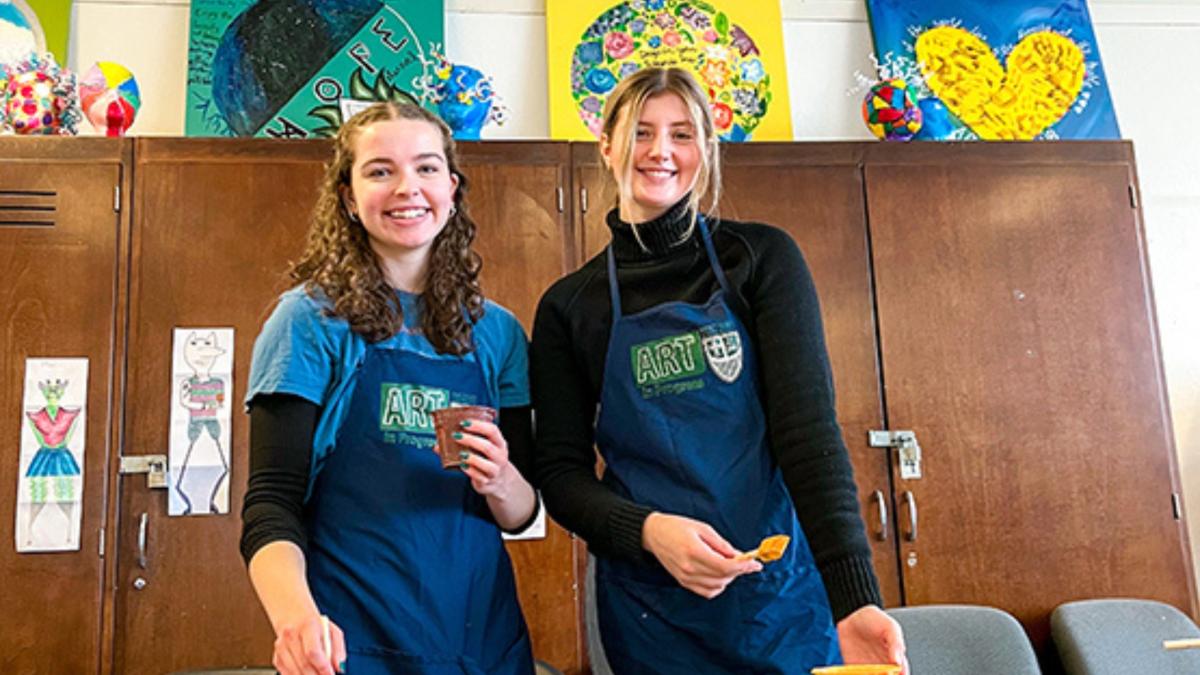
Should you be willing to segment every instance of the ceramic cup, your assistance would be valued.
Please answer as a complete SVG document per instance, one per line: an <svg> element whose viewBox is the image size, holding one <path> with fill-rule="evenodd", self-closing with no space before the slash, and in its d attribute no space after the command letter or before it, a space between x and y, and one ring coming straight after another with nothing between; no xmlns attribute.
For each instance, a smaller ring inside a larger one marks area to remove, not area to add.
<svg viewBox="0 0 1200 675"><path fill-rule="evenodd" d="M458 469L462 461L460 453L465 450L471 450L453 437L454 433L463 431L462 422L466 420L476 420L492 422L496 419L496 411L492 408L484 406L453 406L433 411L433 415L437 441L437 449L444 469Z"/></svg>

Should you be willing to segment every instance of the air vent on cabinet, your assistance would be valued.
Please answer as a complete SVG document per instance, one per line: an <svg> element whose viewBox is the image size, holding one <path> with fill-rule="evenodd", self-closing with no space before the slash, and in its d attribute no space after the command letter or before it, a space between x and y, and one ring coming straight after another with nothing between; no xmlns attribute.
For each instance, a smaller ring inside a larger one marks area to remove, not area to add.
<svg viewBox="0 0 1200 675"><path fill-rule="evenodd" d="M57 213L57 192L42 190L12 190L0 189L0 227L54 227Z"/></svg>

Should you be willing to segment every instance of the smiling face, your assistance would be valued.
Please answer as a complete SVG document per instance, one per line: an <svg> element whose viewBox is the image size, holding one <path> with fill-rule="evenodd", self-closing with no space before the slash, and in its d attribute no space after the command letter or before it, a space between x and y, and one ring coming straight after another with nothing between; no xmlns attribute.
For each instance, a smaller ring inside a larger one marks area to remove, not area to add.
<svg viewBox="0 0 1200 675"><path fill-rule="evenodd" d="M354 161L350 170L350 185L341 189L346 209L362 223L368 234L371 247L383 262L427 256L434 240L444 227L454 208L454 197L460 179L449 170L441 130L425 120L394 119L375 122L361 130L354 141Z"/></svg>
<svg viewBox="0 0 1200 675"><path fill-rule="evenodd" d="M623 220L634 223L646 222L661 215L693 189L703 159L702 142L688 107L682 98L671 92L663 92L646 99L636 120L630 119L629 108L621 111L612 137L602 136L601 152L621 188L620 213Z"/></svg>

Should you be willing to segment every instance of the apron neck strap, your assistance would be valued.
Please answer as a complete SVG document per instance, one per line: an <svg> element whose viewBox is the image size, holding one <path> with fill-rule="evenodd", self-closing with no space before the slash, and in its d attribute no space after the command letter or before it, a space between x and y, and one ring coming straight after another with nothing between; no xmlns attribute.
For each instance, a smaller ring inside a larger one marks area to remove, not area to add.
<svg viewBox="0 0 1200 675"><path fill-rule="evenodd" d="M718 259L704 215L698 215L696 225L699 230L710 265L722 291L727 295L731 294L729 283ZM619 289L618 287L615 258L611 242L606 249L606 261L613 320L614 325L622 315Z"/></svg>
<svg viewBox="0 0 1200 675"><path fill-rule="evenodd" d="M727 295L732 295L730 289L729 283L720 264L705 217L698 214L696 224L700 231L704 245L711 267L718 282L723 292Z"/></svg>
<svg viewBox="0 0 1200 675"><path fill-rule="evenodd" d="M621 307L620 298L617 281L615 258L613 251L611 241L606 250L607 274L612 310L612 324L614 327L621 316Z"/></svg>

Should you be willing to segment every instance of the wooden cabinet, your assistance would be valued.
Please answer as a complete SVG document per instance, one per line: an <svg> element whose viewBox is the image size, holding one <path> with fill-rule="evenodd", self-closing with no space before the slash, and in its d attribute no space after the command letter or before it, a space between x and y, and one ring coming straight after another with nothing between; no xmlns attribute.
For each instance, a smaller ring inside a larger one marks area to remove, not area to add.
<svg viewBox="0 0 1200 675"><path fill-rule="evenodd" d="M1195 595L1184 521L1174 511L1179 485L1154 319L1131 147L1123 143L1017 144L1006 148L949 146L942 152L879 152L864 167L887 422L891 428L915 430L923 451L923 478L895 481L897 493L910 492L920 515L916 537L899 537L902 584L907 604L975 603L999 606L1018 616L1040 647L1049 639L1048 613L1061 602L1097 596L1130 596L1163 600L1195 615ZM907 532L904 511L896 519Z"/></svg>
<svg viewBox="0 0 1200 675"><path fill-rule="evenodd" d="M774 223L798 240L817 283L838 396L837 411L852 459L884 599L889 605L965 602L999 606L1016 614L1041 645L1049 610L1061 601L1124 594L1163 600L1195 615L1195 593L1183 521L1173 511L1179 484L1158 351L1131 147L1126 143L950 144L779 143L726 146L723 216ZM143 476L119 476L117 456L166 453L171 329L179 325L235 327L235 401L243 397L253 339L285 282L283 270L300 252L327 147L324 142L230 141L188 139L0 139L0 257L6 313L1 408L18 408L25 357L88 356L91 366L83 544L78 552L22 555L0 550L0 571L9 583L0 613L18 617L0 638L0 663L10 672L150 673L269 662L272 637L236 549L247 466L247 420L234 415L230 515L168 519L165 491L149 490ZM486 294L513 309L528 330L541 290L603 248L609 238L603 217L616 198L590 143L462 143ZM545 540L508 544L537 656L571 674L588 671L582 621L583 544L552 523ZM869 447L868 429L913 429L923 450L921 479L902 478L894 450ZM4 466L16 467L17 415L0 416ZM13 522L15 469L0 481L0 521Z"/></svg>
<svg viewBox="0 0 1200 675"><path fill-rule="evenodd" d="M109 500L108 468L114 455L114 421L120 407L115 372L121 361L119 270L126 226L114 204L126 184L130 145L117 140L95 139L72 145L29 143L0 139L0 307L4 307L0 335L0 440L0 462L4 469L0 487L0 574L5 590L0 595L0 616L6 617L0 641L0 670L14 673L95 672L100 668L105 557L104 527ZM89 361L82 501L79 551L16 554L14 533L21 431L25 423L23 400L26 358L86 357Z"/></svg>

